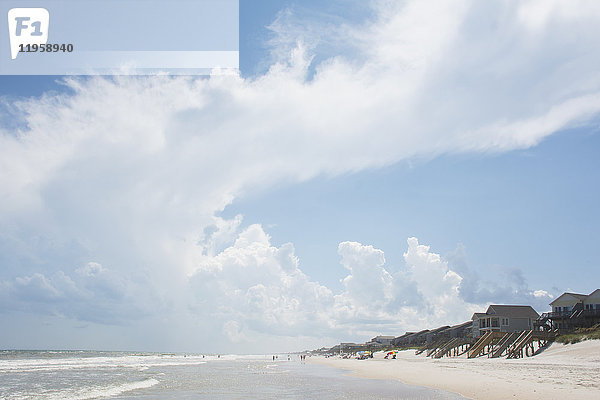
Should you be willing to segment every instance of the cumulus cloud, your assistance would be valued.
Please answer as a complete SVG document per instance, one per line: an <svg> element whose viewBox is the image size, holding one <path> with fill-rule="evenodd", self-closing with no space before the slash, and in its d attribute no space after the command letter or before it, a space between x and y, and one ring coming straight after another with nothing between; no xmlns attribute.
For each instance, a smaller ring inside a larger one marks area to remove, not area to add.
<svg viewBox="0 0 600 400"><path fill-rule="evenodd" d="M334 337L359 338L384 332L400 334L407 329L421 329L462 322L469 319L474 312L483 311L492 301L513 304L514 296L491 295L487 298L473 299L460 290L466 279L450 267L449 262L413 237L407 240L407 250L404 254L404 266L387 266L383 250L356 242L341 242L338 248L341 263L349 272L342 281L344 290L337 294L325 286L311 280L302 272L292 244L274 247L260 225L253 225L240 233L234 243L217 255L205 258L191 278L190 286L194 294L192 313L208 317L222 328L224 333L235 342L251 342L256 335L274 334L290 337ZM527 291L530 295L518 300L530 300L535 297L548 298L548 293L541 291ZM511 290L521 290L527 286L523 281Z"/></svg>
<svg viewBox="0 0 600 400"><path fill-rule="evenodd" d="M261 228L254 226L240 234L241 218L225 221L218 214L237 197L282 182L298 182L322 175L334 175L382 166L415 157L431 157L449 153L506 151L533 146L558 130L589 121L600 109L599 45L597 37L598 6L585 0L565 13L557 2L465 2L373 2L370 18L356 25L344 24L335 33L348 39L315 58L313 39L330 31L327 26L315 28L302 41L274 40L277 60L265 74L251 78L219 73L207 78L171 77L66 79L66 92L17 101L1 114L18 115L18 123L4 124L0 132L0 238L2 291L33 302L46 298L49 304L80 299L92 310L95 298L127 315L139 315L139 309L123 307L139 286L148 289L146 312L164 314L183 309L215 317L229 337L243 340L245 329L286 335L300 327L353 327L352 320L385 327L407 326L421 315L419 305L426 305L426 323L459 317L441 314L437 303L463 307L504 296L510 289L488 289L475 275L450 270L446 262L413 239L405 256L408 268L389 271L381 251L357 243L343 242L338 250L349 275L343 281L344 292L336 294L302 274L292 244L275 248ZM293 15L278 20L277 31L295 32L299 26ZM507 288L516 286L526 293L518 272L506 271ZM68 314L82 319L83 311ZM107 309L97 312L110 319Z"/></svg>
<svg viewBox="0 0 600 400"><path fill-rule="evenodd" d="M217 254L203 253L177 295L184 299L184 310L176 304L162 305L146 293L152 284L136 285L98 263L91 262L77 268L71 277L60 271L49 277L37 273L10 281L0 281L6 309L69 317L79 320L109 324L134 324L147 316L149 306L166 313L175 312L180 324L188 329L198 324L205 329L194 331L196 339L213 340L216 346L238 345L240 350L251 348L273 350L272 337L286 338L287 345L304 346L308 343L323 344L315 340L326 338L361 340L365 337L383 333L399 334L407 330L429 328L466 321L476 311L483 311L490 302L510 303L514 300L545 301L551 296L543 290L530 291L522 280L515 286L505 286L493 292L466 292L468 280L481 284L463 268L464 277L451 268L451 263L413 237L408 239L403 266L387 265L383 250L356 242L341 242L338 248L341 263L349 273L342 279L343 289L337 294L326 286L312 280L302 272L294 247L289 243L276 247L260 225L252 225L246 228L238 228L232 242Z"/></svg>
<svg viewBox="0 0 600 400"><path fill-rule="evenodd" d="M327 330L327 312L331 307L334 297L328 288L310 280L300 269L293 245L285 244L278 248L271 245L269 238L260 225L252 225L240 233L234 244L213 257L207 257L199 263L198 268L190 278L190 284L194 297L192 308L194 313L225 321L223 325L227 332L238 331L242 326L254 331L290 336L304 335ZM237 318L236 325L231 324L232 317Z"/></svg>

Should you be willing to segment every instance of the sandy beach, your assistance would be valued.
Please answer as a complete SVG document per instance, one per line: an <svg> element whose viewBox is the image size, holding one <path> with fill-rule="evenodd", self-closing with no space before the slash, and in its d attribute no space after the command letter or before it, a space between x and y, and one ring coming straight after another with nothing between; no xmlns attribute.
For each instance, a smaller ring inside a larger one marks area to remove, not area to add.
<svg viewBox="0 0 600 400"><path fill-rule="evenodd" d="M491 359L484 356L476 359L456 358L431 359L422 355L415 355L413 349L400 352L396 359L385 359L382 352L375 353L374 358L363 360L317 357L311 357L308 361L351 371L351 374L365 378L394 379L407 384L429 387L454 392L471 399L491 400L520 399L567 399L571 400L600 398L600 340L592 340L574 344L566 345L554 343L541 353L533 357L509 360L502 358Z"/></svg>

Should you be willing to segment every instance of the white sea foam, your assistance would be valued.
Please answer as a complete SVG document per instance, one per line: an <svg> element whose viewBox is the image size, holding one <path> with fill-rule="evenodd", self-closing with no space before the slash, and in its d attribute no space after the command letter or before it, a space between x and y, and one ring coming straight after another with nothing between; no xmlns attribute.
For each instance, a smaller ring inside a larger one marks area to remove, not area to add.
<svg viewBox="0 0 600 400"><path fill-rule="evenodd" d="M44 398L50 400L89 400L114 396L127 392L151 387L159 383L159 381L152 378L151 378L140 381L134 382L111 386L101 386L82 389L75 391L64 391L57 393L49 393L44 395Z"/></svg>
<svg viewBox="0 0 600 400"><path fill-rule="evenodd" d="M150 367L161 366L175 366L198 365L207 363L199 357L163 356L127 356L123 357L101 357L79 358L41 359L0 360L0 373L5 372L55 371L80 369L99 368L119 368L146 369Z"/></svg>

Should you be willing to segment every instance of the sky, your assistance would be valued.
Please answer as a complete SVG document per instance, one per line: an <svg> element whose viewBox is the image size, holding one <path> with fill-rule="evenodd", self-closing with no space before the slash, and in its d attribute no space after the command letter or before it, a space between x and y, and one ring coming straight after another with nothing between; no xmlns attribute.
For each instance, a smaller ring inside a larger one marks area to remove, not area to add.
<svg viewBox="0 0 600 400"><path fill-rule="evenodd" d="M530 304L539 312L549 311L548 302L565 291L589 293L598 288L600 275L595 251L600 240L600 45L597 40L600 6L596 1L355 1L240 1L240 74L215 74L209 77L0 77L0 319L0 349L86 349L250 353L303 350L350 341L364 342L376 335L400 335L408 331L464 322L491 304Z"/></svg>

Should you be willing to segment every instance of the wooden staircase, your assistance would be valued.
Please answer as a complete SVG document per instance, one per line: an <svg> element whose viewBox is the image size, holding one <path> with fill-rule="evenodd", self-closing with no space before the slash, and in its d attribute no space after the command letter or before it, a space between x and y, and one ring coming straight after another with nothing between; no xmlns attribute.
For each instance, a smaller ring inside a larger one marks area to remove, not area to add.
<svg viewBox="0 0 600 400"><path fill-rule="evenodd" d="M474 358L480 355L484 351L485 347L491 343L494 337L494 331L489 331L479 338L479 340L471 347L467 353L467 358Z"/></svg>
<svg viewBox="0 0 600 400"><path fill-rule="evenodd" d="M419 355L421 354L429 348L429 345L423 345L423 346L416 350L415 351L415 355Z"/></svg>
<svg viewBox="0 0 600 400"><path fill-rule="evenodd" d="M427 343L417 350L415 352L416 355L423 354L421 353L426 352L426 356L428 356L433 352L437 350L438 348L444 341L442 338L441 340L437 340L433 342Z"/></svg>
<svg viewBox="0 0 600 400"><path fill-rule="evenodd" d="M435 351L431 356L433 358L441 358L460 342L460 338L453 338Z"/></svg>
<svg viewBox="0 0 600 400"><path fill-rule="evenodd" d="M523 331L518 337L510 346L508 349L508 354L507 358L519 358L523 356L522 350L533 341L533 331Z"/></svg>
<svg viewBox="0 0 600 400"><path fill-rule="evenodd" d="M518 334L514 332L510 332L505 334L498 343L494 349L491 354L491 358L496 358L501 356L510 345L514 343L518 336Z"/></svg>

